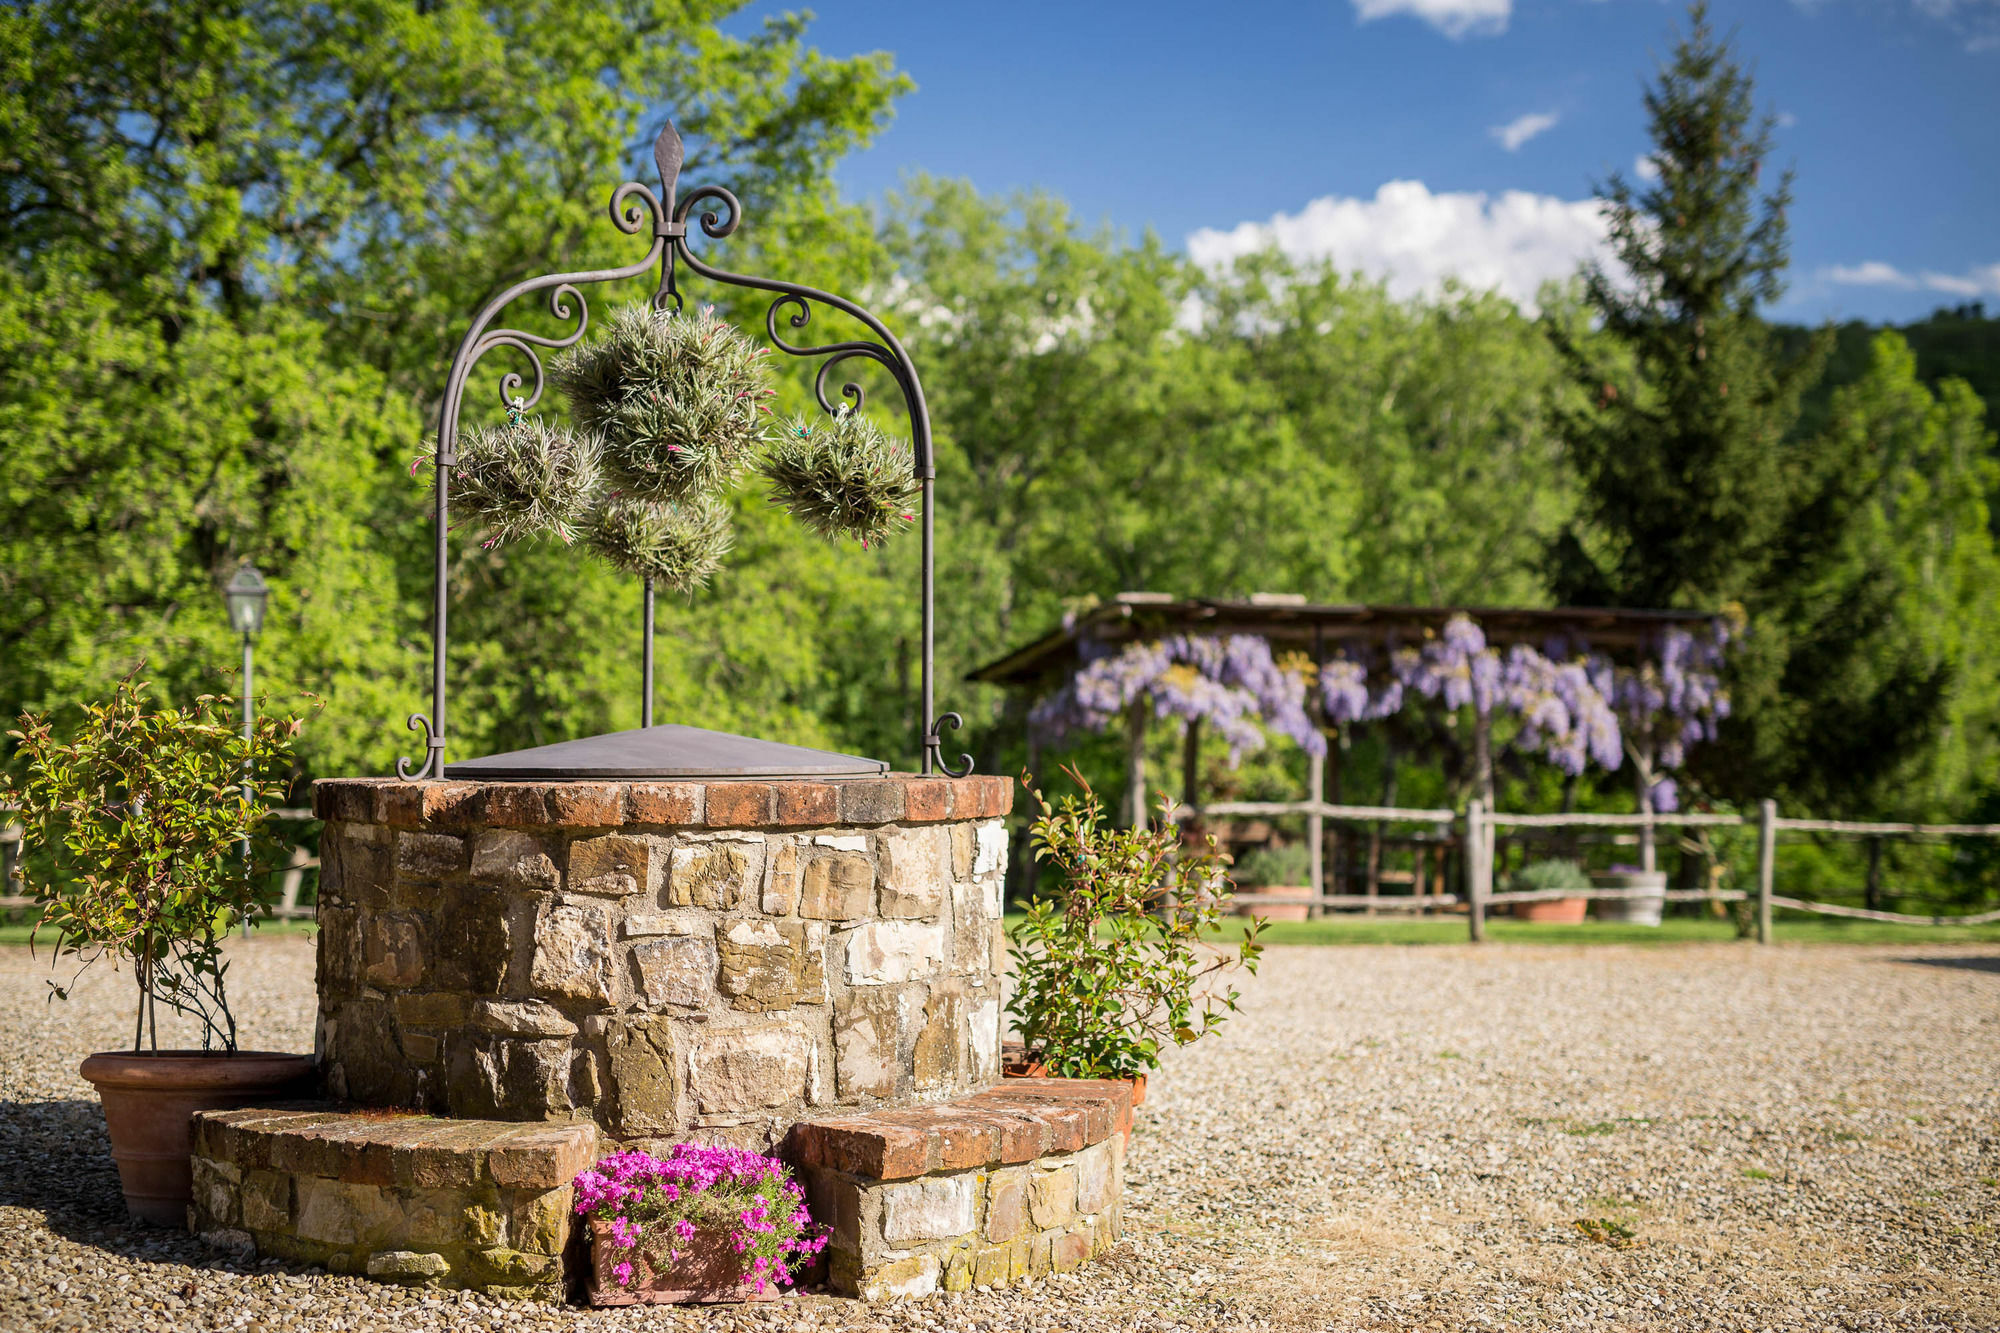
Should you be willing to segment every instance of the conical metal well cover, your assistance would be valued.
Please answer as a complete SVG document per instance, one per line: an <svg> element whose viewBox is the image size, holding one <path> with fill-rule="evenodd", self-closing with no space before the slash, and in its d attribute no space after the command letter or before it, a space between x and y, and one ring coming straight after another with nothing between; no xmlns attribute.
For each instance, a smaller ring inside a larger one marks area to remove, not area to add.
<svg viewBox="0 0 2000 1333"><path fill-rule="evenodd" d="M448 764L443 775L451 779L552 782L589 780L839 778L876 777L888 772L888 765L881 761L676 724L666 724L579 739Z"/></svg>

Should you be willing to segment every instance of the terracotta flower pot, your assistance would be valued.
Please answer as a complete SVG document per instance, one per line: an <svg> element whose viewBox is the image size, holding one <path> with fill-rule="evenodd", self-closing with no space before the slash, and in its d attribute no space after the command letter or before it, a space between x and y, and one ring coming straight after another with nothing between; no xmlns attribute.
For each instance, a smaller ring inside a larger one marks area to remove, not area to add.
<svg viewBox="0 0 2000 1333"><path fill-rule="evenodd" d="M776 1282L767 1282L762 1292L742 1279L751 1262L736 1250L728 1233L718 1229L698 1228L693 1238L680 1246L680 1257L663 1270L655 1270L641 1253L623 1250L613 1239L610 1220L594 1217L590 1219L592 1270L589 1298L593 1306L624 1306L638 1304L700 1304L780 1300L782 1293ZM630 1282L620 1283L613 1269L621 1262L632 1263Z"/></svg>
<svg viewBox="0 0 2000 1333"><path fill-rule="evenodd" d="M1308 919L1312 900L1316 895L1310 886L1277 886L1238 891L1233 897L1232 908L1235 915L1274 921L1303 921Z"/></svg>
<svg viewBox="0 0 2000 1333"><path fill-rule="evenodd" d="M1003 1066L1003 1076L1009 1078L1044 1078L1051 1077L1044 1064L1037 1059L1023 1058L1006 1062ZM1135 1109L1144 1103L1147 1084L1147 1074L1143 1072L1125 1081L1132 1085L1133 1091L1132 1104Z"/></svg>
<svg viewBox="0 0 2000 1333"><path fill-rule="evenodd" d="M155 1053L106 1052L88 1056L79 1072L98 1089L127 1207L135 1220L163 1226L184 1227L191 1196L191 1118L196 1111L229 1109L311 1093L315 1059L309 1055L256 1052L221 1054L192 1051L163 1051Z"/></svg>
<svg viewBox="0 0 2000 1333"><path fill-rule="evenodd" d="M1560 924L1576 924L1584 921L1589 900L1579 897L1547 901L1515 903L1512 908L1515 918L1520 921Z"/></svg>

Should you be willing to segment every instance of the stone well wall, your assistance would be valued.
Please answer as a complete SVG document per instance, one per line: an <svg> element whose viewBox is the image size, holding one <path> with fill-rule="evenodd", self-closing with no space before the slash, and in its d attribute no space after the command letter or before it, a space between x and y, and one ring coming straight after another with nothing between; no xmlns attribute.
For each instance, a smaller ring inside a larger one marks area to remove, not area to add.
<svg viewBox="0 0 2000 1333"><path fill-rule="evenodd" d="M328 780L316 785L315 812L323 819L318 1046L329 1095L347 1102L498 1121L593 1119L608 1137L631 1143L701 1137L768 1149L797 1121L833 1113L950 1100L998 1077L1004 938L999 927L1011 786L1005 778L902 778L842 782L582 783L547 784Z"/></svg>

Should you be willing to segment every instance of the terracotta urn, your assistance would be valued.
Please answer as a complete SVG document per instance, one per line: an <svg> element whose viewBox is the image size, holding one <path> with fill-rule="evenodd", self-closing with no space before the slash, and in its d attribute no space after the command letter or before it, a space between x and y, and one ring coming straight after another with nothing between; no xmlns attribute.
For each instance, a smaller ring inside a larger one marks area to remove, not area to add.
<svg viewBox="0 0 2000 1333"><path fill-rule="evenodd" d="M315 1061L310 1055L257 1052L218 1053L172 1050L155 1052L106 1052L87 1056L79 1072L98 1089L128 1211L136 1220L162 1226L184 1227L192 1192L190 1160L192 1117L196 1111L232 1109L260 1102L309 1095L313 1089Z"/></svg>

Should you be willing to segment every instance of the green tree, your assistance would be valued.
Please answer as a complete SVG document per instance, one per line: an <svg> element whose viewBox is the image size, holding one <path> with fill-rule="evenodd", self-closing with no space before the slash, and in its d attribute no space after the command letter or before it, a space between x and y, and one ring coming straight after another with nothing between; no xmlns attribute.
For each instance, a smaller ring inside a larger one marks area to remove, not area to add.
<svg viewBox="0 0 2000 1333"><path fill-rule="evenodd" d="M776 217L762 260L782 268L786 246L811 269L832 204L827 167L880 126L907 83L881 54L829 59L806 45L802 15L776 17L745 38L720 31L731 2L517 0L471 7L398 0L309 8L246 2L188 6L42 0L0 14L0 199L10 240L0 264L0 418L10 447L0 499L0 702L48 709L103 692L140 657L176 695L229 651L212 605L237 561L254 557L276 589L262 649L274 693L312 687L333 701L303 745L313 769L384 768L399 746L388 724L421 699L430 572L425 487L407 477L453 345L473 309L498 287L533 272L628 261L633 244L602 218L609 187L641 170L662 109L672 109L691 149L684 180L726 177L750 208ZM452 667L470 706L453 717L453 753L463 755L636 721L637 588L560 550L524 549L500 561L464 552ZM691 651L663 659L663 702L699 693L702 717L820 740L806 720L822 669L810 664L824 603L807 605L797 588L826 588L833 551L783 538L754 542L710 604L663 616L663 638L687 634ZM481 411L491 406L500 353L469 394ZM592 293L600 316L620 296Z"/></svg>

